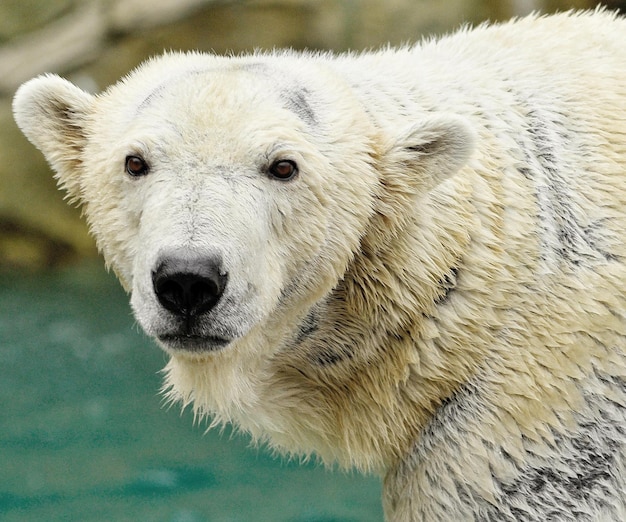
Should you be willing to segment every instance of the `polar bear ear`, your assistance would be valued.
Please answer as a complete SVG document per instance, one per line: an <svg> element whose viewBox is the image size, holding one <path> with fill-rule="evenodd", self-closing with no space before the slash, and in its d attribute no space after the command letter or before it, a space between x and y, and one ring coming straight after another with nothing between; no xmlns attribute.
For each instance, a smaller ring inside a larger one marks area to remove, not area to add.
<svg viewBox="0 0 626 522"><path fill-rule="evenodd" d="M13 113L18 126L28 139L41 151L57 174L60 185L66 189L71 198L78 199L80 194L78 170L80 166L82 151L86 143L85 120L91 109L94 97L67 81L55 75L44 75L28 81L19 88L13 100Z"/></svg>
<svg viewBox="0 0 626 522"><path fill-rule="evenodd" d="M429 117L412 126L398 138L391 145L383 155L382 162L383 175L403 177L403 183L408 183L410 187L421 193L433 189L439 184L455 174L466 164L475 148L475 132L466 120L456 115L442 114Z"/></svg>

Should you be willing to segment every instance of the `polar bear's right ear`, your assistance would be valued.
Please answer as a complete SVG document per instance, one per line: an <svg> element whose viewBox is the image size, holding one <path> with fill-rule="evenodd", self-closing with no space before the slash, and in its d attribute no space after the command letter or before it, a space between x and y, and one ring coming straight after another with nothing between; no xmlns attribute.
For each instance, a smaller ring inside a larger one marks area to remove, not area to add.
<svg viewBox="0 0 626 522"><path fill-rule="evenodd" d="M467 162L474 151L476 142L476 134L466 119L452 114L438 114L429 117L412 126L389 145L381 157L381 170L385 183L404 185L406 190L419 194L429 191L458 172Z"/></svg>
<svg viewBox="0 0 626 522"><path fill-rule="evenodd" d="M405 218L412 215L416 200L447 179L453 176L467 163L475 148L476 134L469 123L459 116L447 114L437 114L429 117L412 126L384 148L379 161L380 183L375 205L376 218L372 220L369 235L377 237L376 242L381 243L395 227L400 226Z"/></svg>
<svg viewBox="0 0 626 522"><path fill-rule="evenodd" d="M19 128L25 135L43 154L56 173L60 184L66 190L71 198L76 199L80 197L79 177L77 171L80 167L82 151L86 142L85 123L95 98L69 82L55 75L45 75L33 79L22 85L16 93L13 102L14 117Z"/></svg>
<svg viewBox="0 0 626 522"><path fill-rule="evenodd" d="M382 170L389 176L399 176L405 178L403 181L418 192L428 191L455 174L466 164L475 148L476 134L466 119L453 114L438 114L429 117L412 126L392 143L382 157Z"/></svg>

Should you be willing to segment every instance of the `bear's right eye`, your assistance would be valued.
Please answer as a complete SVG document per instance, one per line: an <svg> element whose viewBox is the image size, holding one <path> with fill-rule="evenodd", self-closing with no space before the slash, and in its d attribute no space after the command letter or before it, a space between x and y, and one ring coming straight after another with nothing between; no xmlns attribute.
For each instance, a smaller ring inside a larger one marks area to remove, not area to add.
<svg viewBox="0 0 626 522"><path fill-rule="evenodd" d="M276 179L283 181L288 181L294 178L298 173L298 169L297 165L294 161L288 160L278 160L273 163L269 168L270 175Z"/></svg>
<svg viewBox="0 0 626 522"><path fill-rule="evenodd" d="M143 176L147 174L149 170L147 163L142 158L138 156L131 155L126 157L125 164L126 171L130 176L135 177Z"/></svg>

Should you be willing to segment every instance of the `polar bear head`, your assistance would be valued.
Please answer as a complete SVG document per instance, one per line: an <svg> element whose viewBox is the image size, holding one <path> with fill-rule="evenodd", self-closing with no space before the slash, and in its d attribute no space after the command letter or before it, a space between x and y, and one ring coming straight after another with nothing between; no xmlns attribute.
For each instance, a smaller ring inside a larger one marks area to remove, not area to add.
<svg viewBox="0 0 626 522"><path fill-rule="evenodd" d="M444 116L405 122L394 135L380 131L348 81L315 58L279 55L226 58L196 54L170 54L149 62L97 97L52 74L31 80L21 87L14 100L15 117L24 134L44 153L69 197L81 204L103 256L131 294L131 304L140 326L173 354L203 354L225 350L255 329L292 322L339 283L375 221L390 228L404 210L405 197L428 189L458 170L468 157L472 135L458 118Z"/></svg>

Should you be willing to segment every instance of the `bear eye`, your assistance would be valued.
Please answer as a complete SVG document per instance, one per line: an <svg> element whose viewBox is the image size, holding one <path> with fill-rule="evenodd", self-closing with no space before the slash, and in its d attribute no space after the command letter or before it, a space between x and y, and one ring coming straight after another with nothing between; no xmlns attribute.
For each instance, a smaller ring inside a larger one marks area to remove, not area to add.
<svg viewBox="0 0 626 522"><path fill-rule="evenodd" d="M287 181L293 179L297 175L298 171L297 165L294 161L288 160L278 160L271 164L269 168L269 172L271 176L279 180L283 181Z"/></svg>
<svg viewBox="0 0 626 522"><path fill-rule="evenodd" d="M130 155L126 157L125 164L126 171L130 176L134 177L145 176L148 172L149 168L146 162L139 156Z"/></svg>

